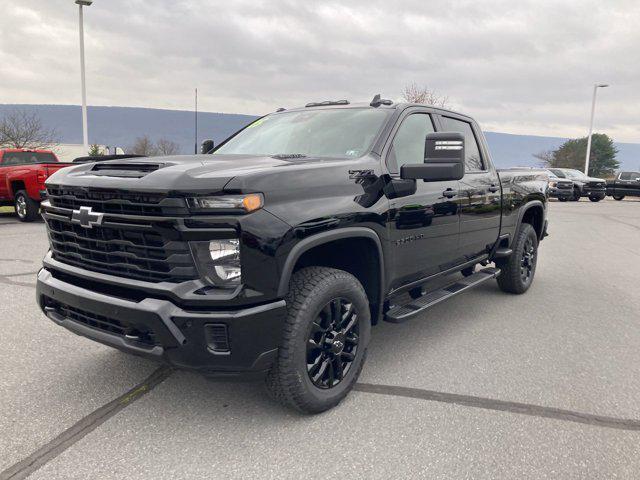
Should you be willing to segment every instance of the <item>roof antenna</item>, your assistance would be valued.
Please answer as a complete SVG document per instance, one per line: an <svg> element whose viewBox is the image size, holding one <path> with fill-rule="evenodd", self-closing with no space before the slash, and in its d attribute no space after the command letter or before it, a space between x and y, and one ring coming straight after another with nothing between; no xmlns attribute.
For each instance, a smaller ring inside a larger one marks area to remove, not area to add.
<svg viewBox="0 0 640 480"><path fill-rule="evenodd" d="M382 105L392 105L393 101L386 99L382 99L380 94L376 94L373 99L370 103L370 107L371 106L376 108Z"/></svg>

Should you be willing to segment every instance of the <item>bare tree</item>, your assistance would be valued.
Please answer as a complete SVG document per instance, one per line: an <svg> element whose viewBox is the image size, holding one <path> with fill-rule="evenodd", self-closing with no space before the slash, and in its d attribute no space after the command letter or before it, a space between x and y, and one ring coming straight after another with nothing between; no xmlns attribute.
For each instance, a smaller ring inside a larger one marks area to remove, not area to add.
<svg viewBox="0 0 640 480"><path fill-rule="evenodd" d="M172 141L167 139L162 138L157 141L155 146L157 155L163 155L167 156L172 155L176 155L180 153L180 148L178 144Z"/></svg>
<svg viewBox="0 0 640 480"><path fill-rule="evenodd" d="M127 151L134 154L148 156L163 156L176 155L180 153L180 146L176 143L170 140L163 138L159 139L157 142L153 142L148 135L136 138L136 139L133 145L127 149Z"/></svg>
<svg viewBox="0 0 640 480"><path fill-rule="evenodd" d="M141 137L137 137L133 145L127 149L129 153L135 154L137 155L152 156L156 155L156 148L151 139L146 135Z"/></svg>
<svg viewBox="0 0 640 480"><path fill-rule="evenodd" d="M408 102L429 105L447 109L449 105L449 100L447 96L438 95L434 90L429 89L427 86L419 86L417 83L413 82L405 86L402 92L402 97Z"/></svg>
<svg viewBox="0 0 640 480"><path fill-rule="evenodd" d="M43 126L40 118L35 112L31 113L25 110L15 110L6 114L0 121L0 146L12 148L22 148L39 149L50 148L60 143L57 132L53 129L49 129Z"/></svg>
<svg viewBox="0 0 640 480"><path fill-rule="evenodd" d="M536 154L533 154L533 157L541 161L541 165L546 167L547 166L552 166L555 158L554 151L542 151Z"/></svg>

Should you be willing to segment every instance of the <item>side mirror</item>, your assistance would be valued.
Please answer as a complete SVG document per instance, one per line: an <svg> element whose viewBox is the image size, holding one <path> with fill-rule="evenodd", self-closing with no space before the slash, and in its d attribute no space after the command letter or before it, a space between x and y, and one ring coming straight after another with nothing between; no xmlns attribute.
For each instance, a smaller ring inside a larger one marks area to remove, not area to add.
<svg viewBox="0 0 640 480"><path fill-rule="evenodd" d="M465 157L464 136L456 132L439 132L427 134L425 141L425 148L424 163L420 164L406 164L401 166L401 179L422 179L425 181L441 181L458 180L464 177Z"/></svg>
<svg viewBox="0 0 640 480"><path fill-rule="evenodd" d="M206 140L204 140L201 145L201 152L202 154L206 154L210 153L213 149L215 145L214 146L214 141L210 139Z"/></svg>

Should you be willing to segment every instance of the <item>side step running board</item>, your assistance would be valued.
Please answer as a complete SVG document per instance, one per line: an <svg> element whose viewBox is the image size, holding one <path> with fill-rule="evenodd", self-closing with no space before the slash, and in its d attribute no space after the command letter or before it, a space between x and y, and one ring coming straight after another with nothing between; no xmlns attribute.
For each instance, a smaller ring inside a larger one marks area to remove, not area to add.
<svg viewBox="0 0 640 480"><path fill-rule="evenodd" d="M385 315L384 320L393 323L400 323L408 320L418 315L433 306L456 295L481 284L498 276L501 271L497 268L485 268L465 278L460 279L451 284L427 293L416 299L413 299L406 304L394 305Z"/></svg>

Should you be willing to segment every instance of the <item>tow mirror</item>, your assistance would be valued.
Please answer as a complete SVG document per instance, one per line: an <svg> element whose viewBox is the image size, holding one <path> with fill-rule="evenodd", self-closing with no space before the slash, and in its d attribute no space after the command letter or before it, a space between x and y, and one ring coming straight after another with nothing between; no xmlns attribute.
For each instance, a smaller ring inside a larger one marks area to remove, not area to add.
<svg viewBox="0 0 640 480"><path fill-rule="evenodd" d="M427 134L425 141L425 146L424 163L420 164L404 164L401 168L401 179L422 179L425 181L439 181L458 180L464 177L465 156L464 139L464 134L454 132L440 132Z"/></svg>
<svg viewBox="0 0 640 480"><path fill-rule="evenodd" d="M202 154L206 154L210 153L213 149L215 145L213 140L207 139L209 140L204 140L201 145L201 152Z"/></svg>

